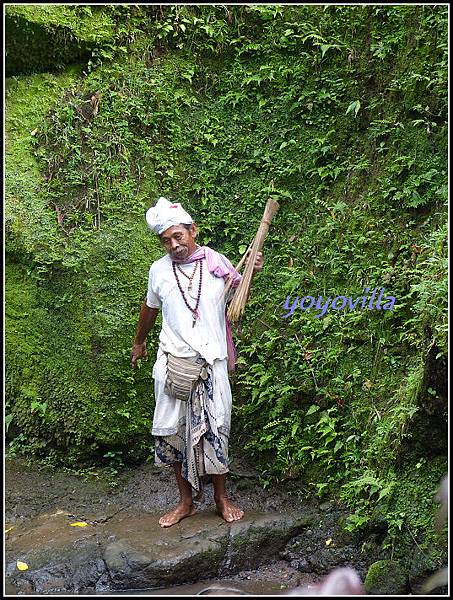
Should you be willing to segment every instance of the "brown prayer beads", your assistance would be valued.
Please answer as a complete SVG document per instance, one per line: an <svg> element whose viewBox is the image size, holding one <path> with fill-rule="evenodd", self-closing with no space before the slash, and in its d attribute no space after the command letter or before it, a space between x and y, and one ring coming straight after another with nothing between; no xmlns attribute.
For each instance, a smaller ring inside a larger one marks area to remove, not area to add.
<svg viewBox="0 0 453 600"><path fill-rule="evenodd" d="M196 319L199 318L198 308L201 296L202 280L202 259L199 259L200 265L200 276L197 297L195 307L193 308L190 306L186 298L180 282L177 275L176 268L176 263L172 260L172 266L176 281L182 297L187 307L192 313L193 320L192 327L195 327Z"/></svg>

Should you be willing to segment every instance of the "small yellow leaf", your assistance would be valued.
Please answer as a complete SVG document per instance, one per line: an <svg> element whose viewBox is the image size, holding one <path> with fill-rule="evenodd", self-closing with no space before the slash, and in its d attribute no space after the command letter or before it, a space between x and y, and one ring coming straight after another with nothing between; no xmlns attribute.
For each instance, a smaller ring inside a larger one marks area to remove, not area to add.
<svg viewBox="0 0 453 600"><path fill-rule="evenodd" d="M76 523L72 523L69 525L76 527L84 527L88 525L86 522L74 522Z"/></svg>
<svg viewBox="0 0 453 600"><path fill-rule="evenodd" d="M330 538L326 540L325 544L326 546L330 546L332 543L332 539Z"/></svg>
<svg viewBox="0 0 453 600"><path fill-rule="evenodd" d="M5 530L5 534L12 530L14 527L15 526L11 526L11 527Z"/></svg>
<svg viewBox="0 0 453 600"><path fill-rule="evenodd" d="M27 564L23 562L19 561L17 561L17 567L20 571L24 571L28 569L29 568Z"/></svg>

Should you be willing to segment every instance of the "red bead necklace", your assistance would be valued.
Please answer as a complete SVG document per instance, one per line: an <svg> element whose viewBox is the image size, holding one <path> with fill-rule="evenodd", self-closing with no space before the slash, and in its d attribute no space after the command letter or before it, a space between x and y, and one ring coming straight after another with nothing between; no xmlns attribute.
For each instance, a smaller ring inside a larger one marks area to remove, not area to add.
<svg viewBox="0 0 453 600"><path fill-rule="evenodd" d="M176 281L182 297L187 307L192 313L193 320L192 327L194 327L197 319L199 318L198 308L201 296L202 278L202 259L198 259L200 263L200 276L197 297L195 307L193 308L190 306L186 298L177 274L176 269L176 263L172 260L172 266ZM192 276L192 278L195 272L195 268ZM190 277L190 286L192 282ZM187 277L185 273L183 274Z"/></svg>

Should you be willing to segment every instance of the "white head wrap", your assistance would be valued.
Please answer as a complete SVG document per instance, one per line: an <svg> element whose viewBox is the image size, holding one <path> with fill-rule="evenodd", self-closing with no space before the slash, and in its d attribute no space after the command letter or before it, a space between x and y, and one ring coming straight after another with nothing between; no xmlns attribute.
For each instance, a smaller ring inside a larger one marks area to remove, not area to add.
<svg viewBox="0 0 453 600"><path fill-rule="evenodd" d="M192 224L193 220L189 214L183 209L180 203L171 203L165 197L160 197L157 202L156 205L148 209L146 213L146 220L149 227L159 235L170 227L181 224Z"/></svg>

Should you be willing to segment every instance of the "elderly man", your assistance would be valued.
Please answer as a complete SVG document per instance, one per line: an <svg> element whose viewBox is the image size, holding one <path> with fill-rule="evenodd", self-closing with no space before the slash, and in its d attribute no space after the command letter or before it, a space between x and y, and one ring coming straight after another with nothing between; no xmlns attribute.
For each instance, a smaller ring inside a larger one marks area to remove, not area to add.
<svg viewBox="0 0 453 600"><path fill-rule="evenodd" d="M200 497L203 477L210 475L214 486L214 498L219 514L228 522L241 519L245 513L228 499L225 486L228 469L228 446L232 398L227 372L235 367L235 352L228 320L225 312L226 300L224 288L227 281L231 280L233 290L242 278L226 257L208 247L200 247L196 242L197 230L192 218L178 203L171 203L163 197L146 212L148 226L158 234L167 254L152 264L149 271L147 296L141 308L137 330L131 354L132 367L136 367L138 359L147 357L146 338L156 320L158 312L162 309L162 324L156 361L153 368L155 403L152 433L155 438L155 460L158 465L173 465L180 496L177 507L161 517L158 523L163 527L168 527L195 513L193 489ZM254 272L262 269L263 258L260 252L254 266Z"/></svg>

